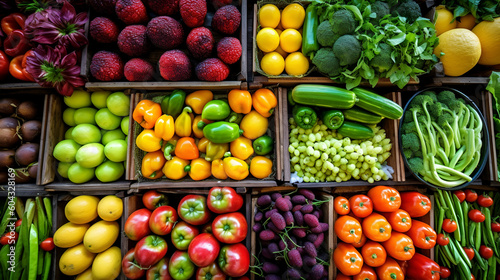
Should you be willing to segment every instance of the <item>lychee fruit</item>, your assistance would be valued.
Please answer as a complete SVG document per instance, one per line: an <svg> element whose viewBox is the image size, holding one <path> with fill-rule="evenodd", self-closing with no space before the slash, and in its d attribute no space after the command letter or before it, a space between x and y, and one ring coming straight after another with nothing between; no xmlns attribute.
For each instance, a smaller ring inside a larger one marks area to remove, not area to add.
<svg viewBox="0 0 500 280"><path fill-rule="evenodd" d="M204 81L220 81L224 80L228 77L229 73L229 67L220 60L216 58L209 58L200 63L196 67L195 71L198 79Z"/></svg>
<svg viewBox="0 0 500 280"><path fill-rule="evenodd" d="M154 18L148 23L147 28L147 35L153 45L159 48L167 50L173 49L183 43L183 39L184 33L182 26L179 22L172 18L168 16L160 16Z"/></svg>
<svg viewBox="0 0 500 280"><path fill-rule="evenodd" d="M211 55L214 45L214 39L210 30L204 27L199 27L192 29L188 36L186 41L187 47L190 52L195 59L202 60L207 58Z"/></svg>
<svg viewBox="0 0 500 280"><path fill-rule="evenodd" d="M154 68L152 64L143 59L139 58L133 58L126 63L124 67L124 75L127 80L132 82L137 81L148 81L153 79L154 72Z"/></svg>
<svg viewBox="0 0 500 280"><path fill-rule="evenodd" d="M169 15L173 15L179 12L179 0L147 0L147 4L152 11L156 14L160 16Z"/></svg>
<svg viewBox="0 0 500 280"><path fill-rule="evenodd" d="M147 12L145 7L141 0L117 0L115 8L116 14L120 20L122 20L125 24L129 25L143 23L147 22L148 20Z"/></svg>
<svg viewBox="0 0 500 280"><path fill-rule="evenodd" d="M211 2L213 7L214 7L215 11L216 10L226 5L228 5L232 3L232 0L212 0Z"/></svg>
<svg viewBox="0 0 500 280"><path fill-rule="evenodd" d="M237 38L233 37L225 37L218 42L217 47L217 55L224 63L229 64L233 64L237 62L240 58L242 53L242 47L240 42Z"/></svg>
<svg viewBox="0 0 500 280"><path fill-rule="evenodd" d="M202 26L204 22L205 17L207 13L207 9L206 0L180 0L179 4L180 12L183 21L187 26L192 28Z"/></svg>
<svg viewBox="0 0 500 280"><path fill-rule="evenodd" d="M92 38L96 41L100 43L112 43L117 41L119 30L116 24L111 20L107 18L103 17L97 17L91 21L90 26L90 34Z"/></svg>
<svg viewBox="0 0 500 280"><path fill-rule="evenodd" d="M97 12L106 15L110 16L115 15L115 7L117 0L89 0L88 2L91 7Z"/></svg>
<svg viewBox="0 0 500 280"><path fill-rule="evenodd" d="M124 65L119 55L113 52L105 51L100 51L93 55L91 62L90 69L91 75L98 80L103 81L111 81L120 80L123 76L123 69Z"/></svg>
<svg viewBox="0 0 500 280"><path fill-rule="evenodd" d="M135 57L147 54L150 48L150 43L147 37L146 32L146 26L142 25L131 25L124 28L121 32L118 37L118 46L120 51L130 56Z"/></svg>
<svg viewBox="0 0 500 280"><path fill-rule="evenodd" d="M191 76L191 63L187 55L183 52L179 50L171 50L165 52L160 58L159 63L159 67L161 76L166 80L171 81L177 81L188 80Z"/></svg>
<svg viewBox="0 0 500 280"><path fill-rule="evenodd" d="M241 14L238 10L234 5L227 5L217 10L212 20L211 27L216 31L225 34L230 35L236 32L240 24L241 20Z"/></svg>

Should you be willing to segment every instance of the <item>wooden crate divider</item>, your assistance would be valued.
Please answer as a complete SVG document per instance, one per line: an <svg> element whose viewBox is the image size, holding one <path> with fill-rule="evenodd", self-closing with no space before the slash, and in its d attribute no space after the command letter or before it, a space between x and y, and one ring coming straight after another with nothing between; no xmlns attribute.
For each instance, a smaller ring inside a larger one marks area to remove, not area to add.
<svg viewBox="0 0 500 280"><path fill-rule="evenodd" d="M489 138L490 144L488 161L485 170L484 178L485 178L491 182L499 182L498 174L498 170L497 155L496 145L495 130L493 120L493 103L494 101L491 93L487 91L483 92L482 104L483 114L487 122L487 127L489 131Z"/></svg>

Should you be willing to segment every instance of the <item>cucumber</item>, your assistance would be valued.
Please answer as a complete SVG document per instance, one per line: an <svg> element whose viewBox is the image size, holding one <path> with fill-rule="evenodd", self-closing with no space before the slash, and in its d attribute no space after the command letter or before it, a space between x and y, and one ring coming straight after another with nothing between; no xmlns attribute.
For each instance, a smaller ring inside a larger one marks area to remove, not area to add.
<svg viewBox="0 0 500 280"><path fill-rule="evenodd" d="M297 103L307 105L315 106L332 108L337 109L348 109L354 106L357 100L356 95L351 91L337 87L324 85L303 84L295 87L292 91L292 99Z"/></svg>
<svg viewBox="0 0 500 280"><path fill-rule="evenodd" d="M378 124L383 118L382 116L372 113L356 106L352 107L354 108L348 109L343 111L344 117L345 119L362 123L367 124Z"/></svg>
<svg viewBox="0 0 500 280"><path fill-rule="evenodd" d="M403 113L403 109L396 103L391 100L381 96L376 93L370 91L362 88L353 88L352 90L356 96L359 100L355 105L368 111L390 119L400 119Z"/></svg>
<svg viewBox="0 0 500 280"><path fill-rule="evenodd" d="M336 131L342 135L342 136L351 138L352 139L364 139L371 138L375 135L372 129L360 123L348 121L344 121L343 125Z"/></svg>

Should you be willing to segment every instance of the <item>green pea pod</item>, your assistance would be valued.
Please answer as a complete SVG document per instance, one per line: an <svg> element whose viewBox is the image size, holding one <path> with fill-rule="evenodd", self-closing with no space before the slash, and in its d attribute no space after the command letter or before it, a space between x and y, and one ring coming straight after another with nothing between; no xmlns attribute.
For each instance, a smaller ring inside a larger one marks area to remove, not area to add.
<svg viewBox="0 0 500 280"><path fill-rule="evenodd" d="M244 116L245 115L241 113L237 113L233 111L231 111L231 112L227 118L225 120L226 122L235 123L239 125Z"/></svg>
<svg viewBox="0 0 500 280"><path fill-rule="evenodd" d="M15 204L16 212L19 217L23 217L22 216L25 210L25 205L23 203L22 199L18 198L16 198L15 202L16 202Z"/></svg>
<svg viewBox="0 0 500 280"><path fill-rule="evenodd" d="M42 274L43 267L44 263L44 251L39 246L38 257L38 263L37 272L37 276ZM39 243L41 243L40 241Z"/></svg>
<svg viewBox="0 0 500 280"><path fill-rule="evenodd" d="M465 245L462 246L465 246L470 245L469 243L468 245L469 239L470 229L468 225L469 225L469 221L468 217L469 207L468 203L464 200L461 204L461 207L463 215L464 221L463 220L464 229L463 236L462 240L465 240Z"/></svg>
<svg viewBox="0 0 500 280"><path fill-rule="evenodd" d="M452 264L457 265L458 261L455 257L455 254L451 252L451 247L449 244L445 246L438 246L442 249L443 253L443 254Z"/></svg>
<svg viewBox="0 0 500 280"><path fill-rule="evenodd" d="M460 202L456 195L451 195L452 203L453 201L453 206L455 207L457 216L457 220L456 221L458 226L457 230L461 231L460 232L460 236L462 237L460 240L462 248L466 246L466 241L464 237L463 239L465 229L464 220L464 215L462 211L462 207L460 206Z"/></svg>
<svg viewBox="0 0 500 280"><path fill-rule="evenodd" d="M43 202L41 197L37 197L35 198L37 213L38 223L39 243L47 238L49 234L47 228L47 219L44 210Z"/></svg>
<svg viewBox="0 0 500 280"><path fill-rule="evenodd" d="M42 280L48 280L51 268L52 255L51 252L47 251L44 256L44 264L42 274Z"/></svg>
<svg viewBox="0 0 500 280"><path fill-rule="evenodd" d="M483 224L484 226L484 233L485 237L483 241L484 241L485 244L493 249L495 255L498 257L499 255L498 249L495 243L495 241L491 227L491 213L488 207L481 207L481 211L485 216L485 220Z"/></svg>
<svg viewBox="0 0 500 280"><path fill-rule="evenodd" d="M486 269L488 265L487 261L483 259L477 250L474 249L476 248L472 248L474 252L474 258L479 266L484 270Z"/></svg>
<svg viewBox="0 0 500 280"><path fill-rule="evenodd" d="M488 264L489 268L488 269L488 273L487 280L494 280L496 276L496 257L494 256L488 260Z"/></svg>
<svg viewBox="0 0 500 280"><path fill-rule="evenodd" d="M165 114L170 115L175 119L179 116L183 109L185 100L186 94L183 90L175 90L169 95L165 96L162 100L160 104L162 111Z"/></svg>
<svg viewBox="0 0 500 280"><path fill-rule="evenodd" d="M221 100L212 100L207 103L206 103L204 107L201 115L202 119L216 121L222 120L226 119L229 115L231 110L227 101Z"/></svg>
<svg viewBox="0 0 500 280"><path fill-rule="evenodd" d="M252 145L255 153L258 155L265 155L269 153L273 150L273 146L274 142L272 138L268 135L264 135L254 140Z"/></svg>
<svg viewBox="0 0 500 280"><path fill-rule="evenodd" d="M206 138L210 141L214 143L229 143L237 139L241 135L243 134L243 130L241 130L237 124L221 121L216 122L206 125L203 129L203 133Z"/></svg>
<svg viewBox="0 0 500 280"><path fill-rule="evenodd" d="M468 247L473 248L475 248L475 239L476 229L477 223L473 222L474 221L469 221L469 242Z"/></svg>
<svg viewBox="0 0 500 280"><path fill-rule="evenodd" d="M292 114L295 121L298 126L304 129L309 129L313 127L316 123L317 121L317 115L315 111L310 107L299 105L295 105L292 110Z"/></svg>
<svg viewBox="0 0 500 280"><path fill-rule="evenodd" d="M476 228L475 239L475 243L474 248L478 251L479 251L481 243L482 235L482 227L480 223L477 223Z"/></svg>
<svg viewBox="0 0 500 280"><path fill-rule="evenodd" d="M31 226L30 230L29 245L29 268L28 280L36 280L37 276L38 262L38 234L37 227L35 226Z"/></svg>
<svg viewBox="0 0 500 280"><path fill-rule="evenodd" d="M327 111L323 111L321 115L322 120L325 125L330 129L335 130L341 127L344 121L344 117L343 113L339 110L329 110Z"/></svg>
<svg viewBox="0 0 500 280"><path fill-rule="evenodd" d="M453 243L462 259L463 259L469 268L472 268L472 264L470 260L465 252L463 248L457 240L453 238L450 238L450 243Z"/></svg>
<svg viewBox="0 0 500 280"><path fill-rule="evenodd" d="M316 36L319 21L316 8L310 3L306 9L306 13L303 26L302 47L302 51L303 55L312 59L314 55L319 49L319 45Z"/></svg>
<svg viewBox="0 0 500 280"><path fill-rule="evenodd" d="M47 220L49 232L52 232L52 203L50 198L46 197L44 197L43 200L44 205L47 216Z"/></svg>

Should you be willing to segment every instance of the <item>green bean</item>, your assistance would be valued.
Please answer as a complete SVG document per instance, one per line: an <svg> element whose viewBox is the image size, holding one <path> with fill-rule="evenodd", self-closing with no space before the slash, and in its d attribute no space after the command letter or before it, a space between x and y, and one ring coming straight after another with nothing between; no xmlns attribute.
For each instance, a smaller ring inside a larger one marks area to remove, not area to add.
<svg viewBox="0 0 500 280"><path fill-rule="evenodd" d="M52 206L50 198L46 197L44 197L43 200L47 217L48 227L50 233L52 229Z"/></svg>
<svg viewBox="0 0 500 280"><path fill-rule="evenodd" d="M44 263L42 275L42 280L48 280L50 272L51 266L52 256L51 252L47 251L46 253L45 251L44 262Z"/></svg>
<svg viewBox="0 0 500 280"><path fill-rule="evenodd" d="M30 229L29 246L29 269L28 280L36 280L37 276L38 262L38 236L37 227L32 225Z"/></svg>
<svg viewBox="0 0 500 280"><path fill-rule="evenodd" d="M488 275L486 279L489 280L495 280L496 274L496 257L494 256L488 260L488 267L489 265L488 271Z"/></svg>
<svg viewBox="0 0 500 280"><path fill-rule="evenodd" d="M462 243L464 247L471 244L468 244L469 240L469 226L468 228L469 223L468 214L469 210L469 206L467 202L467 201L464 200L461 205L463 216L463 227L464 225L463 240L466 241Z"/></svg>
<svg viewBox="0 0 500 280"><path fill-rule="evenodd" d="M463 248L460 244L456 239L450 238L450 243L452 243L456 246L456 250L457 250L461 257L470 269L471 267L472 269L472 264L470 260L465 252Z"/></svg>

